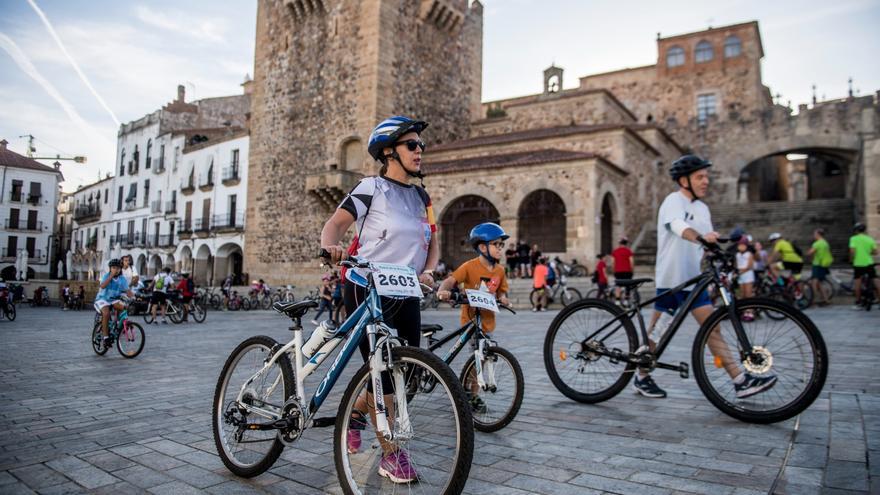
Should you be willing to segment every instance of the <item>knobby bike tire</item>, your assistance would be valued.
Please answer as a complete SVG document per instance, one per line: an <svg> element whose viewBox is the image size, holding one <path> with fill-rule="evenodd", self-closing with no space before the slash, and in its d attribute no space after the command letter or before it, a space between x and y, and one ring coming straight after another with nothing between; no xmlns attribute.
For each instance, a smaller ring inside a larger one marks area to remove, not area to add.
<svg viewBox="0 0 880 495"><path fill-rule="evenodd" d="M474 446L474 427L469 405L461 385L450 368L438 357L426 350L410 347L397 346L392 348L392 362L407 361L417 363L423 368L430 369L435 379L439 378L450 393L455 412L455 421L457 432L458 452L450 478L440 493L454 495L461 493L467 480L472 461ZM352 486L353 480L349 479L347 443L347 436L350 417L358 393L369 372L369 364L364 364L353 376L342 397L337 414L334 433L334 455L336 470L343 492L347 494L358 493L360 489Z"/></svg>
<svg viewBox="0 0 880 495"><path fill-rule="evenodd" d="M222 417L228 403L235 398L225 397L225 392L228 381L238 361L250 347L261 347L266 349L268 353L278 344L275 340L267 336L254 336L243 341L228 357L224 365L216 386L213 402L212 419L213 434L217 451L224 465L234 474L241 477L250 478L261 474L270 468L277 460L284 448L284 445L276 435L269 450L263 458L249 465L237 462L231 457L224 447L223 441L220 429L223 421ZM283 392L285 400L289 399L293 394L295 386L293 380L293 373L289 359L285 356L280 356L276 363L280 368L283 381Z"/></svg>
<svg viewBox="0 0 880 495"><path fill-rule="evenodd" d="M498 420L489 422L483 421L479 414L472 412L474 419L474 428L479 431L484 432L494 432L503 428L512 422L521 407L524 393L524 376L520 365L518 361L511 352L503 348L494 346L487 348L486 354L487 359L491 359L495 355L499 356L509 364L514 376L514 389L513 400L506 412ZM475 358L472 353L465 363L460 374L459 379L464 388L469 372L474 366ZM466 394L469 390L465 389Z"/></svg>
<svg viewBox="0 0 880 495"><path fill-rule="evenodd" d="M138 324L129 320L127 324L131 332L134 332L135 339L139 338L139 344L133 352L129 353L123 350L123 340L127 338L125 334L125 329L121 330L116 339L116 346L119 353L124 357L129 359L137 357L143 349L145 344L145 333L142 327Z"/></svg>
<svg viewBox="0 0 880 495"><path fill-rule="evenodd" d="M564 362L570 359L581 361L581 357L573 358L574 350L580 355L583 342L572 342L574 349L570 345L564 349L556 349L554 342L557 335L570 317L573 322L573 326L578 327L575 321L579 312L594 310L599 314L603 312L608 313L605 322L624 314L623 310L611 303L596 299L583 299L566 307L555 317L547 331L543 349L545 368L552 383L563 395L575 401L589 404L601 402L612 398L623 390L631 378L636 366L632 364L618 362L620 376L615 381L600 389L588 392L580 391L569 385L557 370L556 359ZM624 317L619 320L626 339L626 347L619 350L625 353L634 353L638 345L638 339L634 325L629 318ZM585 367L594 363L610 361L608 356L590 356L590 362L578 364L577 374L584 374L580 368L581 364ZM576 337L583 339L603 325L597 326ZM617 374L616 370L606 375Z"/></svg>
<svg viewBox="0 0 880 495"><path fill-rule="evenodd" d="M824 340L815 324L803 313L790 305L763 298L751 298L737 301L736 306L740 315L745 311L756 313L764 313L775 311L794 323L807 339L812 351L811 355L813 367L802 391L793 399L773 409L760 411L749 408L751 400L729 400L722 396L710 379L704 357L704 347L708 346L708 339L713 329L728 317L726 308L715 310L701 326L696 336L692 350L692 366L696 382L707 399L717 408L733 418L750 423L767 424L786 420L799 414L812 404L821 392L827 376L828 366L828 355ZM772 341L773 347L784 348L787 347L775 329L776 334L768 341L767 348ZM799 382L778 374L777 386ZM718 381L723 383L730 377L722 376ZM803 353L801 346L789 346ZM775 393L772 388L762 393L766 394ZM749 323L743 323L748 334ZM753 396L760 399L760 393ZM770 353L774 352L774 348L769 348ZM785 369L777 367L777 372ZM768 372L773 370L772 365Z"/></svg>
<svg viewBox="0 0 880 495"><path fill-rule="evenodd" d="M96 354L100 355L104 355L110 349L106 348L102 348L100 343L98 339L102 339L102 326L101 322L96 322L93 328L93 331L91 335L91 344L93 349Z"/></svg>

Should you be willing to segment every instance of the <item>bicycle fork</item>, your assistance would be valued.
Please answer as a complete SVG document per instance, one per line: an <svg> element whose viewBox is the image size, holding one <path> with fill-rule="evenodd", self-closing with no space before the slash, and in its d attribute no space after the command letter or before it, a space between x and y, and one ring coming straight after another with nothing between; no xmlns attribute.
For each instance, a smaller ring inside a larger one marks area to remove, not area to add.
<svg viewBox="0 0 880 495"><path fill-rule="evenodd" d="M480 339L479 343L474 352L474 360L475 372L479 388L484 391L496 392L497 388L497 384L495 378L495 364L494 360L486 358L485 348L487 339Z"/></svg>
<svg viewBox="0 0 880 495"><path fill-rule="evenodd" d="M392 357L392 339L387 336L377 342L378 325L370 323L367 327L367 334L370 348L374 350L370 356L370 377L373 388L373 398L377 432L384 440L390 442L396 438L388 420L388 410L385 403L384 393L381 376L382 372L392 373L394 402L398 434L404 438L411 438L412 426L409 416L404 375L402 367L393 365L391 361ZM383 354L388 357L383 359Z"/></svg>

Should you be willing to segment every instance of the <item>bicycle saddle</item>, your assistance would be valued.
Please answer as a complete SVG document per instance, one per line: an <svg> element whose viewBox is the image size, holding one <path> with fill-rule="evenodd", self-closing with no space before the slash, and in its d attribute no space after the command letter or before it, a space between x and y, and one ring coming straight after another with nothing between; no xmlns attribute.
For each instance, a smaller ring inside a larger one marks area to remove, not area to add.
<svg viewBox="0 0 880 495"><path fill-rule="evenodd" d="M616 285L622 287L637 287L642 284L653 281L653 278L637 278L635 279L630 279L626 280L616 279L615 282Z"/></svg>
<svg viewBox="0 0 880 495"><path fill-rule="evenodd" d="M421 335L426 338L431 336L435 333L443 330L443 326L436 324L421 324Z"/></svg>
<svg viewBox="0 0 880 495"><path fill-rule="evenodd" d="M301 318L309 309L317 307L319 305L317 301L307 300L306 301L294 302L284 302L280 301L273 304L273 309L278 312L282 313L291 318Z"/></svg>

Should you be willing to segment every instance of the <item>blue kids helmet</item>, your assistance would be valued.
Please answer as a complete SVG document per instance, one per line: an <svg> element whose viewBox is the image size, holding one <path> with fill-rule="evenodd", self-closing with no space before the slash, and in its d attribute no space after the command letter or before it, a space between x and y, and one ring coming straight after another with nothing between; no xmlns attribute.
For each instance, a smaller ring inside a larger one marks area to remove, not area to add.
<svg viewBox="0 0 880 495"><path fill-rule="evenodd" d="M398 141L401 136L409 132L415 132L419 135L429 124L423 121L414 120L404 116L393 116L381 122L372 132L368 141L368 152L374 160L385 163L381 153L384 148L391 147ZM397 155L395 151L391 156Z"/></svg>
<svg viewBox="0 0 880 495"><path fill-rule="evenodd" d="M491 256L488 251L484 254L478 248L479 244L488 243L498 239L507 240L509 237L499 225L491 222L487 222L476 225L470 232L469 237L469 242L476 252L487 259L492 265L497 264L499 260Z"/></svg>

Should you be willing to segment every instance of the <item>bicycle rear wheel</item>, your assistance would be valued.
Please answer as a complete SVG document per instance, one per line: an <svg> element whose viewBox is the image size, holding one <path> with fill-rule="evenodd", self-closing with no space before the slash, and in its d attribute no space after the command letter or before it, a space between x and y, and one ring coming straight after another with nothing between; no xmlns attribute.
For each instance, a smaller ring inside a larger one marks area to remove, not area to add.
<svg viewBox="0 0 880 495"><path fill-rule="evenodd" d="M447 365L428 351L410 347L392 347L393 383L400 383L402 387L385 390L386 396L394 395L392 413L387 417L394 436L393 440L378 442L376 431L370 420L373 402L368 395L367 388L370 378L368 364L355 373L340 402L334 433L334 455L337 473L344 493L393 493L398 492L434 494L460 494L467 480L473 455L473 419L461 385ZM407 485L398 485L389 478L396 475L393 468L398 466L391 456L383 462L383 453L387 450L395 456L407 455L409 463L400 462L401 469L405 463L416 470L419 479ZM360 440L366 444L361 448L348 442L350 428L358 433ZM397 421L405 416L401 414L400 404L405 405L409 422ZM419 386L430 381L431 387Z"/></svg>
<svg viewBox="0 0 880 495"><path fill-rule="evenodd" d="M6 308L5 310L5 314L8 320L10 321L14 321L16 317L16 308L14 304L10 303L8 303Z"/></svg>
<svg viewBox="0 0 880 495"><path fill-rule="evenodd" d="M582 299L581 293L577 289L573 288L566 288L560 295L560 299L563 306L567 306L572 303L578 301Z"/></svg>
<svg viewBox="0 0 880 495"><path fill-rule="evenodd" d="M125 358L133 358L139 355L143 348L145 343L145 334L143 328L138 324L129 320L120 332L116 340L117 351Z"/></svg>
<svg viewBox="0 0 880 495"><path fill-rule="evenodd" d="M626 355L636 352L638 340L633 323L620 308L607 302L594 299L584 299L566 307L556 316L548 329L544 344L544 362L549 377L556 388L570 399L584 403L597 403L615 396L627 385L636 366L620 361L612 362L609 354L616 352Z"/></svg>
<svg viewBox="0 0 880 495"><path fill-rule="evenodd" d="M176 301L169 301L168 303L167 316L173 323L178 324L182 322L182 315L183 311L182 307L180 303Z"/></svg>
<svg viewBox="0 0 880 495"><path fill-rule="evenodd" d="M99 355L103 355L107 352L108 348L107 347L103 347L102 342L103 337L102 330L102 326L100 321L95 323L91 337L91 344L93 349L95 353Z"/></svg>
<svg viewBox="0 0 880 495"><path fill-rule="evenodd" d="M470 394L471 410L474 420L475 429L482 432L495 432L507 426L515 417L521 407L524 391L524 379L522 370L518 361L508 350L498 347L491 347L486 350L485 360L482 366L484 375L488 373L487 364L491 362L493 366L494 390L480 390L476 375L475 358L472 354L463 367L459 378L466 394Z"/></svg>
<svg viewBox="0 0 880 495"><path fill-rule="evenodd" d="M577 264L572 266L571 271L571 277L587 277L588 270L585 266Z"/></svg>
<svg viewBox="0 0 880 495"><path fill-rule="evenodd" d="M273 465L285 447L278 437L278 430L251 430L244 427L248 423L267 423L281 418L285 402L292 396L295 386L290 363L286 356L281 356L272 368L268 369L248 386L244 393L241 404L236 401L242 386L263 367L265 361L272 356L272 350L278 343L268 336L254 336L242 342L228 357L218 380L214 396L212 416L213 435L218 453L225 466L236 475L249 478L263 473ZM270 417L249 411L249 407L258 408Z"/></svg>
<svg viewBox="0 0 880 495"><path fill-rule="evenodd" d="M789 305L762 298L737 300L737 311L740 316L746 311L754 313L774 313L784 316L781 320L756 319L750 322L741 321L753 351L761 359L742 361L745 350L741 348L726 308L717 310L704 322L697 334L692 351L692 359L695 378L701 390L710 402L727 415L743 421L753 423L773 423L790 418L800 413L812 403L822 390L828 371L828 356L823 338L813 322L804 314ZM776 376L776 382L762 392L743 398L738 398L729 371L724 367L735 361L735 370L731 373L746 372L755 377ZM713 340L718 356L710 347L710 336ZM712 334L716 326L718 333Z"/></svg>

